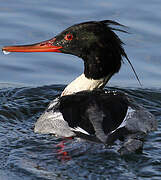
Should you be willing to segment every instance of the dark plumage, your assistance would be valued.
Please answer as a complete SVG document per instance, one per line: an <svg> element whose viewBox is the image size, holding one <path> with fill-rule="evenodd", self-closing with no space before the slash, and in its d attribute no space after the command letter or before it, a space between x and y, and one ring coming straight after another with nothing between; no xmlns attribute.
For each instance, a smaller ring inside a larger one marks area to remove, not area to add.
<svg viewBox="0 0 161 180"><path fill-rule="evenodd" d="M114 91L94 90L96 91L83 91L79 92L76 94L65 96L60 97L58 101L58 104L52 107L51 104L48 109L47 107L47 112L52 111L53 111L54 114L56 111L60 111L62 113L64 120L68 122L68 125L72 128L80 127L85 130L89 135L94 137L96 132L97 127L93 124L92 119L93 118L98 119L98 124L99 122L101 126L104 134L107 135L109 134L117 128L123 121L125 117L130 103L125 95L121 93ZM75 132L79 137L83 137L83 134L79 132ZM106 144L106 142L104 142L104 139L98 138L99 141L104 143ZM95 113L92 116L94 117L91 117L91 113ZM86 137L87 139L91 137Z"/></svg>
<svg viewBox="0 0 161 180"><path fill-rule="evenodd" d="M122 43L118 36L113 32L111 27L108 25L113 24L115 24L110 21L101 21L99 22L88 22L79 24L72 26L61 33L60 35L56 36L56 40L55 44L57 44L57 41L59 46L63 46L62 52L65 53L69 53L77 56L83 59L84 61L84 73L87 78L89 78L98 79L106 76L109 74L113 74L119 71L121 64L122 56L126 56L123 48L122 47ZM71 34L73 35L73 39L72 41L68 41L66 46L64 46L64 40L63 36L66 34Z"/></svg>
<svg viewBox="0 0 161 180"><path fill-rule="evenodd" d="M116 31L127 32L118 28L113 28L109 26L114 25L125 27L124 26L116 22L109 20L105 20L103 21L94 21L86 22L74 25L68 28L58 35L56 36L56 40L53 44L57 46L62 46L61 52L78 56L84 60L84 73L87 78L98 79L106 76L110 74L111 76L119 71L121 66L122 57L126 58L130 64L139 82L140 82L135 71L126 54L123 47L122 48L123 43L117 35L112 31L114 30ZM63 38L67 35L66 34L72 35L73 39L68 41Z"/></svg>

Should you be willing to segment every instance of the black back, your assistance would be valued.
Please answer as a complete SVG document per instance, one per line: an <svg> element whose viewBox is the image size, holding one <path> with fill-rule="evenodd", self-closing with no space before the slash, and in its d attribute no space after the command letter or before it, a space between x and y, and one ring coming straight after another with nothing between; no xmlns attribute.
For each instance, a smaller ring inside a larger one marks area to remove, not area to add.
<svg viewBox="0 0 161 180"><path fill-rule="evenodd" d="M104 113L103 117L102 128L105 134L107 134L116 129L122 122L126 115L129 103L129 102L125 95L124 94L112 91L96 90L92 91L84 91L76 93L76 94L65 96L60 97L59 101L59 105L57 106L57 110L59 110L63 115L64 119L68 122L69 126L73 128L76 127L80 127L86 131L90 134L95 134L95 130L90 120L89 119L88 109L93 106L95 106L99 107L98 111ZM97 120L100 117L96 117ZM98 115L100 116L99 112Z"/></svg>

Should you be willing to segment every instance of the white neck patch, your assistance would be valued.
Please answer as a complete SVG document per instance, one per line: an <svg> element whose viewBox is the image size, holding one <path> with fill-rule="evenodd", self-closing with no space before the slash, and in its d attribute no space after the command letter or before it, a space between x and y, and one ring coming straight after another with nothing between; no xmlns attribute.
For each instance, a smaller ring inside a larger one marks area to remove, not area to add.
<svg viewBox="0 0 161 180"><path fill-rule="evenodd" d="M81 75L69 84L64 90L61 95L62 96L71 94L81 91L88 90L92 91L92 90L100 88L104 88L105 85L111 76L106 76L108 77L101 78L97 80L91 79L86 78L84 74Z"/></svg>

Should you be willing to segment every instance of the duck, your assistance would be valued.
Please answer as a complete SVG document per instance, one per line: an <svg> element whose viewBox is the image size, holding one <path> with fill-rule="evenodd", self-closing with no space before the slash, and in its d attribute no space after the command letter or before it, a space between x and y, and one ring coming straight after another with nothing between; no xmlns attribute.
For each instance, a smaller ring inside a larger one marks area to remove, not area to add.
<svg viewBox="0 0 161 180"><path fill-rule="evenodd" d="M103 20L101 21L88 21L73 25L69 27L53 38L42 42L29 45L7 46L3 47L3 52L53 52L69 54L76 56L84 61L84 72L67 86L63 91L60 96L56 98L49 104L44 113L40 116L35 124L34 131L35 133L50 134L63 138L78 138L97 143L103 144L107 147L118 140L121 142L121 147L117 150L121 155L140 151L143 147L144 140L148 133L157 129L157 122L154 115L141 105L140 105L132 99L126 94L115 90L103 89L113 75L119 72L124 58L128 61L137 79L140 83L139 79L123 47L123 43L116 33L116 31L120 31L126 34L126 31L122 30L123 25L115 21L109 20Z"/></svg>

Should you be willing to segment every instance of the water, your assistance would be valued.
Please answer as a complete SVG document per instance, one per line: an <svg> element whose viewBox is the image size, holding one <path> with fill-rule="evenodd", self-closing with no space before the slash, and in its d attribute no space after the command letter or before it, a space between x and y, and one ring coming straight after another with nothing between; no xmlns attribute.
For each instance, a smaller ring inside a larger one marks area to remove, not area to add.
<svg viewBox="0 0 161 180"><path fill-rule="evenodd" d="M118 179L161 180L161 174L161 79L161 73L160 69L161 65L160 37L161 35L160 28L161 10L160 12L161 0L156 0L148 1L144 0L128 1L129 0L108 1L104 0L100 1L96 0L90 1L83 0L79 2L72 0L70 2L64 0L60 1L38 0L34 1L16 0L7 0L1 1L0 12L0 49L4 46L34 43L51 38L69 26L84 21L110 19L115 20L129 27L130 34L118 33L119 35L126 44L125 49L129 57L135 68L143 86L140 87L133 74L127 62L122 67L121 71L111 79L108 85L113 89L117 89L126 93L144 106L155 115L159 126L157 131L150 134L146 139L144 146L143 153L130 156L121 157L116 151L118 147L116 144L108 149L101 147L96 144L81 142L75 140L66 142L66 149L71 159L67 161L61 161L58 152L59 147L55 146L62 140L55 137L47 135L38 135L33 132L34 123L51 100L61 93L65 85L81 73L83 69L83 64L81 60L76 57L69 55L54 53L12 53L8 55L0 54L0 180L23 179L28 180L35 179L54 179L58 180L63 179L89 179L93 180L98 179Z"/></svg>

